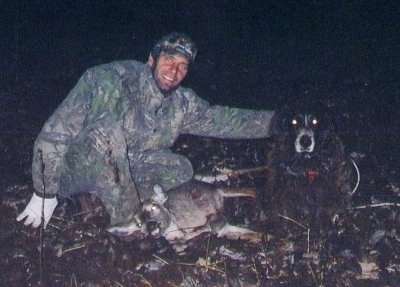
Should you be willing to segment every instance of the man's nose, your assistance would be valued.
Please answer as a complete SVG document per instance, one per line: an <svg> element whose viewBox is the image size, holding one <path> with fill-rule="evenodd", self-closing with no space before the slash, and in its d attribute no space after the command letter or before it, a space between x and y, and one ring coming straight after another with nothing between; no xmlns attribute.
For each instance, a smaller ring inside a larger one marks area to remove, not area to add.
<svg viewBox="0 0 400 287"><path fill-rule="evenodd" d="M179 68L177 64L173 63L169 66L169 71L175 74L178 72L178 68Z"/></svg>

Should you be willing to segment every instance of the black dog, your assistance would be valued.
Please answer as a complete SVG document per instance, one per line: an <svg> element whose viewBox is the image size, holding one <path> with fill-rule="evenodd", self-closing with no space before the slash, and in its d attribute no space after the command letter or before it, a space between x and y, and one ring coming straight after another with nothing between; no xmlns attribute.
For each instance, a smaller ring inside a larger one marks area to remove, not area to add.
<svg viewBox="0 0 400 287"><path fill-rule="evenodd" d="M267 185L267 190L265 194L265 210L270 213L277 214L283 218L290 219L304 226L312 226L317 229L326 228L338 219L338 215L343 214L349 205L354 185L352 173L354 169L350 159L346 154L344 146L337 133L333 118L327 110L319 111L320 117L316 115L315 109L311 112L292 112L287 109L278 115L273 123L276 136L273 140L273 147L268 155L267 164L268 168Z"/></svg>
<svg viewBox="0 0 400 287"><path fill-rule="evenodd" d="M337 280L338 286L346 285L339 282L348 276L345 280L360 272L361 268L357 260L360 254L360 243L351 205L352 195L357 184L356 170L351 158L347 155L345 147L338 133L336 121L338 114L332 113L327 109L317 107L303 112L286 110L281 112L274 120L273 125L275 136L271 139L272 146L267 154L267 181L264 196L262 217L265 231L277 238L283 243L281 249L275 248L283 251L281 257L274 258L276 266L280 264L282 271L290 273L293 269L303 281L311 275L306 271L314 268L316 274L323 274L319 278L312 276L321 282L314 285L323 285L330 280ZM336 278L335 270L346 270L346 275L341 278Z"/></svg>

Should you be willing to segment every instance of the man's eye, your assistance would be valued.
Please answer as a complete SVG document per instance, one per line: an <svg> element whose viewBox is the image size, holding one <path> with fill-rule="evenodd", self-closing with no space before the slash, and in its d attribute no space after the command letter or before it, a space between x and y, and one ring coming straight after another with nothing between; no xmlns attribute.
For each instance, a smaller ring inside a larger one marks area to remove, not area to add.
<svg viewBox="0 0 400 287"><path fill-rule="evenodd" d="M164 60L168 62L172 62L173 61L173 57L172 57L169 55L164 55L162 56L161 56Z"/></svg>
<svg viewBox="0 0 400 287"><path fill-rule="evenodd" d="M187 71L188 69L188 65L187 64L183 64L182 63L181 68L183 71Z"/></svg>

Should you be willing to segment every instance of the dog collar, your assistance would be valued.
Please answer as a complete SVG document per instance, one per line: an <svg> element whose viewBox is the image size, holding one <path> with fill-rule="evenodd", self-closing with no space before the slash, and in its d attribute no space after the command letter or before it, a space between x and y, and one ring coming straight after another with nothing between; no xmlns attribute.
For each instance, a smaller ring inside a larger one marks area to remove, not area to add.
<svg viewBox="0 0 400 287"><path fill-rule="evenodd" d="M318 171L313 169L305 169L305 171L303 172L297 172L293 171L290 167L286 167L286 171L291 175L298 177L303 176L305 176L310 186L311 185L314 183L314 182L318 174Z"/></svg>
<svg viewBox="0 0 400 287"><path fill-rule="evenodd" d="M310 186L311 185L314 183L315 179L318 174L318 171L310 169L307 169L306 172L306 177Z"/></svg>

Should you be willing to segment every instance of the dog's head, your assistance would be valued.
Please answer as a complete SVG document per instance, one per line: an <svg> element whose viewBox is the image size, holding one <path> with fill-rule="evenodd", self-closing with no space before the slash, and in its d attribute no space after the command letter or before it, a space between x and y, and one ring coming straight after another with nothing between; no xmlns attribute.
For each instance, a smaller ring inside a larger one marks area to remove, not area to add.
<svg viewBox="0 0 400 287"><path fill-rule="evenodd" d="M274 133L280 140L281 147L279 149L287 154L294 154L295 157L304 158L310 158L322 152L326 154L327 151L334 153L336 149L341 149L342 147L341 143L337 136L334 120L329 110L324 110L320 108L316 109L309 109L302 111L287 108L280 110L276 115L272 127L274 129Z"/></svg>
<svg viewBox="0 0 400 287"><path fill-rule="evenodd" d="M317 136L317 132L319 124L319 120L316 115L309 113L301 113L296 115L291 119L290 124L292 131L293 129L292 135L294 146L295 152L300 154L301 153L308 154L314 152L316 141L315 137Z"/></svg>

